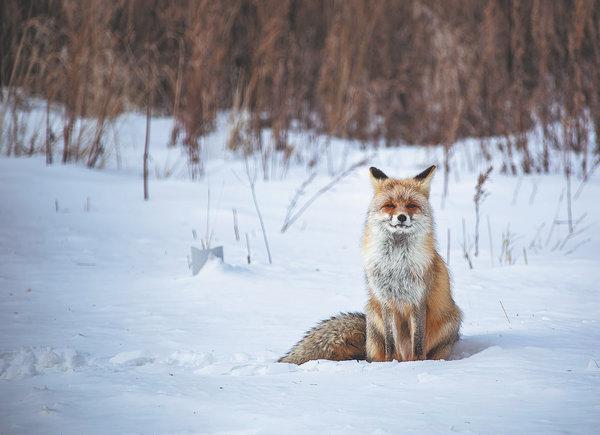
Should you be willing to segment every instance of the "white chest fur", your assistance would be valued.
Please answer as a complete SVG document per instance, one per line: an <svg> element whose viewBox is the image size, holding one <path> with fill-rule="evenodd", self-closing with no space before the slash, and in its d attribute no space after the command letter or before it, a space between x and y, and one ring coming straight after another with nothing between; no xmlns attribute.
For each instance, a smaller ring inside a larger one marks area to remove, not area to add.
<svg viewBox="0 0 600 435"><path fill-rule="evenodd" d="M394 238L382 235L371 238L365 249L364 254L365 269L368 283L376 297L383 303L394 301L398 303L418 304L423 301L427 290L425 279L426 273L432 262L430 251L426 247L424 238L416 235Z"/></svg>

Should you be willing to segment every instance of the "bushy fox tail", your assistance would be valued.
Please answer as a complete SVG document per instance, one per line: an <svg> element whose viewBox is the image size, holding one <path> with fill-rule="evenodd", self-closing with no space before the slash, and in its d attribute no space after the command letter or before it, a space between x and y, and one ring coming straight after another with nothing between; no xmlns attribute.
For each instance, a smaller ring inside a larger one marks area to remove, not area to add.
<svg viewBox="0 0 600 435"><path fill-rule="evenodd" d="M360 360L366 359L366 322L364 313L339 313L341 314L322 321L306 333L304 337L284 356L277 362L301 364L311 360L324 359L338 361L355 359Z"/></svg>

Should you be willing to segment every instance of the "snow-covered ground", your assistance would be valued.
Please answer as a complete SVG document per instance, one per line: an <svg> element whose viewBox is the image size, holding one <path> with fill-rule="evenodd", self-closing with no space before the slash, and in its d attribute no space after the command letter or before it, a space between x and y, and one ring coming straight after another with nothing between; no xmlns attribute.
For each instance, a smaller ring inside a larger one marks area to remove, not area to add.
<svg viewBox="0 0 600 435"><path fill-rule="evenodd" d="M442 173L438 173L433 188L440 253L447 257L448 228L451 236L450 263L456 301L465 313L461 340L449 361L375 363L315 361L299 366L275 363L316 321L340 311L361 310L366 298L359 247L363 219L371 193L366 167L359 168L318 199L284 235L279 232L291 198L310 172L294 162L285 176L264 183L258 176L256 189L274 260L269 264L242 160L222 151L225 135L214 135L206 178L193 183L178 175L150 179L151 201L143 202L140 171L143 122L132 122L132 130L122 136L118 170L109 164L105 170L88 170L79 166L45 165L43 158L0 158L0 433L370 433L443 432L504 433L598 433L600 420L600 238L598 234L600 176L592 178L572 205L577 235L567 240L567 225L550 225L555 218L566 220L566 201L558 202L566 181L558 175L515 178L493 173L482 209L480 252L471 271L461 252L463 220L472 246L474 226L473 195L476 175L464 166L450 181L448 201L441 209ZM393 176L411 176L440 158L440 149L404 148L377 152L368 161ZM213 246L223 245L226 262L211 261L196 277L190 274L187 255L207 233L207 214ZM153 176L180 160L179 150L165 150L169 122L158 120L153 124ZM510 224L514 265L499 262L503 234ZM300 203L331 180L322 166ZM241 241L235 241L231 208L237 209ZM369 155L353 149L340 167ZM250 241L252 264L247 265L245 233ZM487 216L491 222L493 254L491 259Z"/></svg>

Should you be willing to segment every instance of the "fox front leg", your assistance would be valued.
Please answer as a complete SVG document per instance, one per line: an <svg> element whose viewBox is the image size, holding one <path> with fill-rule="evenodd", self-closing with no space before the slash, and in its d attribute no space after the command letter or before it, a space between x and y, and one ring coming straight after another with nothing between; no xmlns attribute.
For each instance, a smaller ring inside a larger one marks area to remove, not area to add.
<svg viewBox="0 0 600 435"><path fill-rule="evenodd" d="M385 361L391 361L394 359L396 351L396 345L395 340L396 332L396 328L395 313L390 309L384 306L383 313L384 334L385 352Z"/></svg>
<svg viewBox="0 0 600 435"><path fill-rule="evenodd" d="M426 314L426 304L423 303L418 306L414 307L411 317L412 346L413 360L422 360L426 359L425 350L425 340Z"/></svg>

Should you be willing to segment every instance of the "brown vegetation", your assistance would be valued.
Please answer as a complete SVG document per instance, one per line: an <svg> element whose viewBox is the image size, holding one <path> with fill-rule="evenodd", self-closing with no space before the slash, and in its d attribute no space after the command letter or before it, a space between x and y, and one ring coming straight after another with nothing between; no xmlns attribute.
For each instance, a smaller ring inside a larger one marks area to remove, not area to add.
<svg viewBox="0 0 600 435"><path fill-rule="evenodd" d="M391 146L403 143L445 143L448 161L450 147L459 137L505 135L500 151L506 155L505 172L549 171L551 159L565 149L586 154L590 129L600 136L600 0L494 0L480 1L388 0L308 1L286 0L175 1L163 0L87 0L4 0L0 5L0 82L7 92L3 93L2 115L22 102L23 95L35 95L65 106L64 124L61 132L46 132L46 142L36 145L47 152L53 136L62 142L62 161L84 158L88 165L96 166L103 153L102 137L109 123L122 111L146 106L151 100L156 112L173 115L179 122L172 135L172 145L181 140L187 148L192 176L202 171L201 139L214 128L219 110L232 110L245 115L244 134L236 134L229 146L264 152L263 131L269 128L275 149L291 155L287 136L292 124L311 131ZM17 112L7 127L0 118L5 153L22 153L37 146L17 142L18 118ZM524 132L537 123L544 129L544 148L540 155L530 149ZM73 137L74 125L81 117L94 117L95 131ZM583 158L581 172L587 173L591 164ZM552 128L558 121L563 129Z"/></svg>

